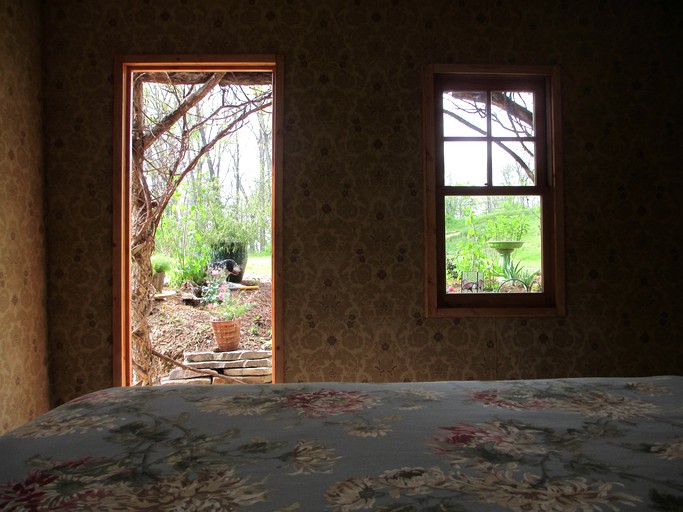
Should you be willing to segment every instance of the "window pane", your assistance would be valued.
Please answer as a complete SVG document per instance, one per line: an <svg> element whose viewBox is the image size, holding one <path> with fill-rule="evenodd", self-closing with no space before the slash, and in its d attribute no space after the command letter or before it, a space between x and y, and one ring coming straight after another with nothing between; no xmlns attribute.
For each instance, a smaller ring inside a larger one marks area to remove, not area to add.
<svg viewBox="0 0 683 512"><path fill-rule="evenodd" d="M533 186L535 183L535 162L534 157L535 143L526 141L522 142L502 141L498 141L492 145L492 167L493 185L500 186Z"/></svg>
<svg viewBox="0 0 683 512"><path fill-rule="evenodd" d="M533 116L534 110L533 93L529 92L492 92L492 135L499 137L530 137L534 136Z"/></svg>
<svg viewBox="0 0 683 512"><path fill-rule="evenodd" d="M487 134L486 111L486 92L469 92L445 91L443 94L443 114L444 136L484 136Z"/></svg>
<svg viewBox="0 0 683 512"><path fill-rule="evenodd" d="M465 185L484 186L487 180L487 142L457 141L450 141L444 143L444 184L448 186L461 186Z"/></svg>
<svg viewBox="0 0 683 512"><path fill-rule="evenodd" d="M447 293L536 293L542 291L541 245L541 219L540 196L446 196L444 211L445 224L446 280Z"/></svg>

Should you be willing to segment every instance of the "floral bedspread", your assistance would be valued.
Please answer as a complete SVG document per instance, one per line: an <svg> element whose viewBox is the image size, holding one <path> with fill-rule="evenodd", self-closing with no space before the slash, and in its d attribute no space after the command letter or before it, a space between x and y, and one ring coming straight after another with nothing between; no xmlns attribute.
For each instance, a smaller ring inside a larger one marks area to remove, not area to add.
<svg viewBox="0 0 683 512"><path fill-rule="evenodd" d="M341 383L191 386L151 388L117 388L99 391L57 408L0 438L0 510L137 511L337 511L372 510L385 512L513 510L554 511L683 510L683 376L647 378L369 384Z"/></svg>

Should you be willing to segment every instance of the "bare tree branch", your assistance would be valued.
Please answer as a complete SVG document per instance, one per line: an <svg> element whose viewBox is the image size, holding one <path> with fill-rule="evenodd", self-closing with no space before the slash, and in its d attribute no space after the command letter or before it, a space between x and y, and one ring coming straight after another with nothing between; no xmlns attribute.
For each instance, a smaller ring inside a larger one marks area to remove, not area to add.
<svg viewBox="0 0 683 512"><path fill-rule="evenodd" d="M503 92L493 92L491 95L491 102L517 119L529 126L533 126L533 113L523 106L513 101ZM473 104L480 103L480 92L452 92L450 93L453 98L466 100L475 103Z"/></svg>
<svg viewBox="0 0 683 512"><path fill-rule="evenodd" d="M268 102L251 109L246 109L234 120L218 133L212 139L199 149L188 165L177 176L172 184L164 191L164 195L161 199L155 213L156 221L157 225L162 214L181 182L189 173L193 171L203 156L211 150L219 141L237 130L241 125L244 120L254 113L265 109L272 105L272 102ZM267 95L262 98L269 98L271 95Z"/></svg>
<svg viewBox="0 0 683 512"><path fill-rule="evenodd" d="M533 181L534 177L533 171L528 166L514 151L506 146L500 141L492 141L498 146L508 153L523 169L526 175ZM444 109L444 113L452 117L471 129L476 131L481 134L486 135L486 132L453 112Z"/></svg>
<svg viewBox="0 0 683 512"><path fill-rule="evenodd" d="M146 150L165 132L193 107L197 104L218 84L225 74L225 72L221 73L214 73L198 90L187 96L175 110L166 116L150 129L149 133L142 137L142 151Z"/></svg>

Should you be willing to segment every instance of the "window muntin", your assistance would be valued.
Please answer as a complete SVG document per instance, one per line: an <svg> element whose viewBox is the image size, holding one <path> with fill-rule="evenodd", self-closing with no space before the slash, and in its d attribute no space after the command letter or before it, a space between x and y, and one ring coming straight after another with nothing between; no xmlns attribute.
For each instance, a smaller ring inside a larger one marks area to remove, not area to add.
<svg viewBox="0 0 683 512"><path fill-rule="evenodd" d="M555 72L547 68L537 71L526 69L522 72L487 68L467 69L454 67L436 66L429 69L426 79L425 114L431 117L425 119L427 213L426 253L427 257L426 305L428 316L533 315L562 314L564 306L561 281L560 183L557 173L559 148L550 129L553 121L557 120L557 99L551 78ZM521 239L511 251L494 243L495 224L513 226L525 225Z"/></svg>

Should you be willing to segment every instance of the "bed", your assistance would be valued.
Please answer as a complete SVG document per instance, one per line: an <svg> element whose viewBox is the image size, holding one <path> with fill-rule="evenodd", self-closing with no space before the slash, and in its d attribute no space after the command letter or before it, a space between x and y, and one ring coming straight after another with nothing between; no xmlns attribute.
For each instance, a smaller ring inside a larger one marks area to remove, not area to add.
<svg viewBox="0 0 683 512"><path fill-rule="evenodd" d="M683 376L658 377L469 382L395 383L386 384L324 383L253 385L178 386L147 388L114 388L96 392L67 403L0 438L0 510L251 511L487 511L510 510L551 511L683 510Z"/></svg>

